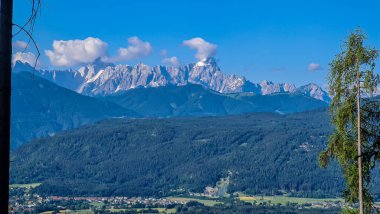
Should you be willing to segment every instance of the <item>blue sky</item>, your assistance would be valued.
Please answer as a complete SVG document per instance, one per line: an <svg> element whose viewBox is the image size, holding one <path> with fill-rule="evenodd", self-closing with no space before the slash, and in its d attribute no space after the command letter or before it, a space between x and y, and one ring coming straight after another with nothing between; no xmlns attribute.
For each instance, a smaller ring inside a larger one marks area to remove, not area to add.
<svg viewBox="0 0 380 214"><path fill-rule="evenodd" d="M324 86L328 69L328 64L339 51L343 39L359 25L369 36L368 44L380 49L380 1L376 0L355 1L351 0L323 1L284 1L202 0L107 0L42 0L41 14L37 20L34 35L42 54L41 59L42 65L49 68L52 64L44 50L53 50L53 40L83 40L89 37L97 38L107 44L107 48L101 50L108 55L109 60L118 59L117 63L133 64L140 62L150 65L162 64L163 58L176 57L183 64L197 61L194 56L196 51L184 45L183 41L198 37L217 47L214 57L218 60L222 71L226 73L242 75L254 82L259 82L265 79L277 82L289 82L298 85L314 82ZM117 58L119 48L127 49L130 45L127 40L132 37L137 37L141 44L149 43L150 47L144 52L139 52L131 57ZM30 0L14 0L14 22L23 24L27 18L30 8ZM315 71L309 71L308 66L314 62ZM25 37L19 36L13 41L25 41ZM163 57L162 50L166 50L167 54ZM75 66L78 62L67 65Z"/></svg>

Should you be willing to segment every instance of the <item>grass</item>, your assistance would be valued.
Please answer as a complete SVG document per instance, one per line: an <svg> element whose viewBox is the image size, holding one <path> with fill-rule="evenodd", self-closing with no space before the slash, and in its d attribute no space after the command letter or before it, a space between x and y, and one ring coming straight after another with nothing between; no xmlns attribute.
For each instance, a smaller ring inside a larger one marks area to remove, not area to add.
<svg viewBox="0 0 380 214"><path fill-rule="evenodd" d="M134 210L138 212L140 212L144 210L149 210L146 208L131 208L129 209L109 209L109 211L114 212L132 211ZM153 208L151 209L156 210L160 212L161 213L171 214L176 212L176 209L175 208L171 209L159 208Z"/></svg>
<svg viewBox="0 0 380 214"><path fill-rule="evenodd" d="M171 214L176 212L176 209L175 208L169 209L164 210L166 209L164 208L154 208L157 210L162 213L170 213Z"/></svg>
<svg viewBox="0 0 380 214"><path fill-rule="evenodd" d="M246 202L251 202L251 203L255 201L258 203L263 203L263 202L275 204L280 204L284 205L288 203L294 203L299 204L312 203L333 202L342 202L345 200L338 198L320 198L322 199L314 198L300 198L296 197L280 196L246 196L242 195L244 196L239 196L239 199Z"/></svg>
<svg viewBox="0 0 380 214"><path fill-rule="evenodd" d="M60 210L59 213L62 214L94 214L94 212L90 210L78 210L72 211L64 210ZM39 213L42 214L51 214L54 212L52 211L46 211L48 212Z"/></svg>
<svg viewBox="0 0 380 214"><path fill-rule="evenodd" d="M90 210L80 210L70 211L70 212L65 210L61 210L60 213L65 214L94 214L94 212Z"/></svg>
<svg viewBox="0 0 380 214"><path fill-rule="evenodd" d="M8 186L11 188L35 188L41 185L41 183L32 183L30 184L12 184Z"/></svg>
<svg viewBox="0 0 380 214"><path fill-rule="evenodd" d="M70 211L66 210L60 210L60 214L94 214L94 212L90 210L74 210ZM165 208L153 208L151 209L157 210L161 213L164 213L171 214L176 212L176 209L166 209L165 211ZM109 209L109 211L114 212L132 211L133 210L140 211L145 210L149 210L147 209L140 208L136 209ZM52 211L47 211L40 214L51 214L54 212Z"/></svg>
<svg viewBox="0 0 380 214"><path fill-rule="evenodd" d="M217 204L221 204L223 202L219 202L215 200L209 199L211 200L203 199L190 198L184 197L167 197L168 200L182 202L182 203L186 203L190 201L196 201L205 205L206 206L213 206Z"/></svg>
<svg viewBox="0 0 380 214"><path fill-rule="evenodd" d="M120 212L129 211L132 209L108 209L108 211L115 212Z"/></svg>
<svg viewBox="0 0 380 214"><path fill-rule="evenodd" d="M94 201L90 203L90 206L100 207L104 205L104 203L100 202L96 202Z"/></svg>

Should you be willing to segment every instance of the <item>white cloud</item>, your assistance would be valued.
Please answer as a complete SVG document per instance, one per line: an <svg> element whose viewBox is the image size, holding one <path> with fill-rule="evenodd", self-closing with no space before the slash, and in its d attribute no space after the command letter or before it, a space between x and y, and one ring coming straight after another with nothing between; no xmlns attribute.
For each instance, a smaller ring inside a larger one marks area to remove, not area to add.
<svg viewBox="0 0 380 214"><path fill-rule="evenodd" d="M53 50L45 50L45 54L49 59L51 64L57 66L74 66L93 62L99 58L103 61L108 62L124 61L128 60L137 59L143 56L149 55L152 51L152 47L150 43L141 40L137 37L132 37L128 38L129 47L123 48L118 48L118 55L112 57L108 56L108 44L100 39L98 38L89 37L83 40L78 39L74 40L53 40Z"/></svg>
<svg viewBox="0 0 380 214"><path fill-rule="evenodd" d="M320 64L316 63L310 63L308 66L308 70L311 71L315 71L322 70L322 68Z"/></svg>
<svg viewBox="0 0 380 214"><path fill-rule="evenodd" d="M53 50L45 50L45 54L49 59L51 64L57 66L73 66L92 62L98 58L103 58L107 56L108 44L97 38L89 37L83 40L75 39L77 40L66 40L68 41L60 40L53 40Z"/></svg>
<svg viewBox="0 0 380 214"><path fill-rule="evenodd" d="M36 57L33 53L29 52L18 52L14 54L13 53L13 57L12 62L14 66L18 60L19 61L23 63L27 63L33 66L37 63L36 65L38 66L40 64L38 60L36 63Z"/></svg>
<svg viewBox="0 0 380 214"><path fill-rule="evenodd" d="M162 62L167 65L178 66L180 65L180 63L177 57L173 56L174 57L168 57L163 59Z"/></svg>
<svg viewBox="0 0 380 214"><path fill-rule="evenodd" d="M196 54L195 57L199 60L203 60L214 55L216 52L217 46L214 44L210 43L199 37L195 37L197 38L191 38L193 39L183 41L183 45L196 50Z"/></svg>
<svg viewBox="0 0 380 214"><path fill-rule="evenodd" d="M164 50L161 50L160 54L162 57L166 57L167 55L167 50L163 49Z"/></svg>
<svg viewBox="0 0 380 214"><path fill-rule="evenodd" d="M13 49L18 51L19 50L25 50L27 48L28 44L26 42L22 41L18 41L20 40L16 41L13 43Z"/></svg>
<svg viewBox="0 0 380 214"><path fill-rule="evenodd" d="M118 52L118 56L109 58L105 61L115 62L116 61L123 61L137 59L144 56L148 56L152 52L152 48L151 43L140 40L137 36L128 38L129 47L125 48L119 48Z"/></svg>
<svg viewBox="0 0 380 214"><path fill-rule="evenodd" d="M181 65L180 64L180 62L177 57L174 56L170 57L167 56L168 54L167 50L163 49L164 50L161 50L160 54L163 58L162 63L166 65L177 66Z"/></svg>

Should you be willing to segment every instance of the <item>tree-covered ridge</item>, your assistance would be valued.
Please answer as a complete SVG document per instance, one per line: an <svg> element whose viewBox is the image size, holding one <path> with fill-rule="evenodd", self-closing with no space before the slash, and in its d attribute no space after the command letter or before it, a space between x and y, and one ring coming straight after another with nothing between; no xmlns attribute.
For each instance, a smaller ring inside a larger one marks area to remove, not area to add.
<svg viewBox="0 0 380 214"><path fill-rule="evenodd" d="M327 107L328 103L304 95L300 93L275 93L267 95L262 95L251 93L222 94L205 88L199 85L188 84L184 86L171 86L152 88L138 88L115 95L105 97L104 99L110 101L137 112L141 115L151 117L165 117L188 116L212 116L229 115L256 112L274 112L284 114L306 111Z"/></svg>
<svg viewBox="0 0 380 214"><path fill-rule="evenodd" d="M86 124L112 117L129 116L135 117L137 114L114 103L106 102L90 97L84 96L70 90L61 87L49 81L33 75L28 72L21 72L17 73L12 73L12 103L11 126L11 148L13 149L30 140L37 137L43 137L54 134L63 130L73 129Z"/></svg>
<svg viewBox="0 0 380 214"><path fill-rule="evenodd" d="M57 195L95 195L156 196L176 194L181 189L193 192L203 192L206 186L213 186L230 172L232 181L227 191L231 192L240 191L252 194L273 194L285 192L301 196L339 196L344 185L337 166L325 170L318 167L317 157L319 152L324 149L327 137L330 133L329 118L325 110L287 115L282 115L267 113L258 113L235 116L191 118L153 119L114 119L101 122L91 126L87 126L49 138L36 140L21 147L13 154L11 170L11 183L43 183L37 190L41 193Z"/></svg>

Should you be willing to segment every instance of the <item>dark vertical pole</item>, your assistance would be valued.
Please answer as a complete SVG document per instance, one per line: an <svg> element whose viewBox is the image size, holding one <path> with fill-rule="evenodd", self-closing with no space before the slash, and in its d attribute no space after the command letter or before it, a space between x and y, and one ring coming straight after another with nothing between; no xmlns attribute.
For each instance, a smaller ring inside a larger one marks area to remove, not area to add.
<svg viewBox="0 0 380 214"><path fill-rule="evenodd" d="M357 57L357 107L357 131L358 137L357 135L358 140L357 144L358 150L358 172L359 182L358 180L359 188L359 192L358 196L359 202L359 212L360 214L364 214L363 187L362 165L362 156L361 135L361 120L360 107L361 107L360 103L361 93L360 95L361 90L360 83L361 78L360 67L359 57Z"/></svg>
<svg viewBox="0 0 380 214"><path fill-rule="evenodd" d="M9 187L9 169L10 147L10 105L11 91L11 65L12 43L12 22L13 4L13 0L1 0L0 9L0 213L8 213Z"/></svg>

